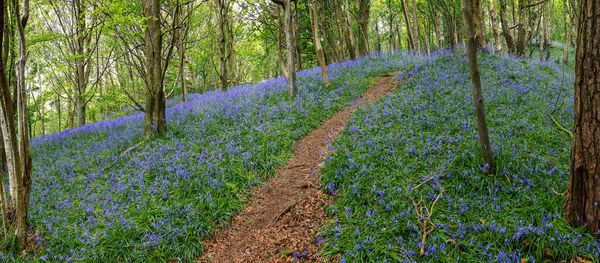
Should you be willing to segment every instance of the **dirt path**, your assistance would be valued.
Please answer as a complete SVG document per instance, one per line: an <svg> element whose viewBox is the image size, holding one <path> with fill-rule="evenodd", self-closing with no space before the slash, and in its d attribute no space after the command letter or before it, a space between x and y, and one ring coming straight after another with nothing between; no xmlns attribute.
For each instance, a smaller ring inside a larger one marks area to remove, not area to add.
<svg viewBox="0 0 600 263"><path fill-rule="evenodd" d="M296 258L306 261L321 261L317 253L321 246L315 229L324 223L327 218L324 208L330 202L329 196L318 189L319 179L318 169L327 153L327 144L338 137L357 107L374 102L391 92L397 87L392 84L393 74L376 78L376 83L365 92L362 97L338 112L331 118L325 121L316 129L298 141L295 146L295 153L287 165L278 169L279 176L273 179L252 193L243 212L235 216L231 226L216 233L214 239L206 240L204 244L206 251L198 262L287 262Z"/></svg>

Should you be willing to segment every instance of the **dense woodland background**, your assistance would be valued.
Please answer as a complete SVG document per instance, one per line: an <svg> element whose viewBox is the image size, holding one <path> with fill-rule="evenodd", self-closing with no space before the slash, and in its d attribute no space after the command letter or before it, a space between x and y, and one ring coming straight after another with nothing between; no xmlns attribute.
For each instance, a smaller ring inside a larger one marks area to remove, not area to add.
<svg viewBox="0 0 600 263"><path fill-rule="evenodd" d="M26 32L28 59L25 70L27 81L29 124L32 137L51 133L97 121L127 109L143 108L145 97L144 15L141 4L133 1L37 0L31 3L30 17ZM265 0L251 1L220 0L210 1L175 1L164 1L161 5L161 28L163 35L164 90L167 100L182 100L185 94L203 92L246 83L252 83L282 75L286 70L286 43L283 8L273 2ZM320 39L326 64L353 58L377 51L413 49L417 52L428 53L439 48L451 48L462 43L465 35L459 1L435 0L428 1L400 0L324 0L320 1L292 1L292 24L297 41L295 59L298 70L317 66L312 17L314 3L318 11ZM481 2L483 37L490 52L509 52L531 57L550 58L550 46L564 46L564 56L555 56L551 59L570 62L569 67L573 67L573 57L568 57L568 46L562 43L574 43L576 23L574 15L578 12L577 1L490 0ZM17 47L14 15L8 11L3 50L10 85L16 92L16 75Z"/></svg>

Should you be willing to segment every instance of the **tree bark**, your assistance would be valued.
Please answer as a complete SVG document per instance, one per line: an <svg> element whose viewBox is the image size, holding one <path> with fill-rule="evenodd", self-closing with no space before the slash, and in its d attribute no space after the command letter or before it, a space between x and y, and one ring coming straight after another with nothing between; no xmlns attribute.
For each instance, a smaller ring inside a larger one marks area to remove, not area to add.
<svg viewBox="0 0 600 263"><path fill-rule="evenodd" d="M335 12L340 30L343 36L347 54L351 59L355 59L355 55L354 51L346 24L345 19L342 13L343 12L342 7L339 1L341 0L335 0Z"/></svg>
<svg viewBox="0 0 600 263"><path fill-rule="evenodd" d="M156 132L161 135L165 135L167 130L165 113L166 107L163 85L162 42L163 32L161 31L160 12L160 0L143 0L143 6L146 26L145 35L146 76L146 96L145 119L145 137L151 137ZM157 126L154 129L153 125Z"/></svg>
<svg viewBox="0 0 600 263"><path fill-rule="evenodd" d="M355 45L355 40L351 17L350 14L350 5L348 1L349 0L345 0L345 10L346 18L344 22L344 26L348 29L346 29L348 34L348 48L350 55L351 60L356 58Z"/></svg>
<svg viewBox="0 0 600 263"><path fill-rule="evenodd" d="M414 28L411 23L409 17L410 10L406 2L406 0L400 0L402 1L403 9L403 13L405 18L406 24L407 33L408 35L409 49L418 52L416 40L415 39L413 30Z"/></svg>
<svg viewBox="0 0 600 263"><path fill-rule="evenodd" d="M565 2L563 2L563 7L564 15L563 13L564 23L564 48L563 63L567 63L568 62L569 50L569 36L568 19L568 4Z"/></svg>
<svg viewBox="0 0 600 263"><path fill-rule="evenodd" d="M288 57L287 64L289 91L290 97L294 97L297 92L296 82L295 55L294 53L296 49L296 41L293 28L294 27L293 23L291 7L291 0L286 0L286 3L284 7L285 34L286 35L287 53Z"/></svg>
<svg viewBox="0 0 600 263"><path fill-rule="evenodd" d="M496 8L497 0L490 0L488 7L491 25L490 26L495 48L494 51L498 53L501 52L502 48L500 38L500 32L498 29L497 17Z"/></svg>
<svg viewBox="0 0 600 263"><path fill-rule="evenodd" d="M422 47L420 41L420 34L418 18L417 11L417 4L416 0L412 0L412 10L411 8L412 14L412 26L414 27L412 31L413 37L416 44L417 50L420 53L422 51Z"/></svg>
<svg viewBox="0 0 600 263"><path fill-rule="evenodd" d="M481 0L471 0L472 4L474 28L475 32L476 40L478 47L478 48L482 48L484 51L487 47L487 42L485 38L486 34L485 33L485 25L482 8L481 7Z"/></svg>
<svg viewBox="0 0 600 263"><path fill-rule="evenodd" d="M516 47L516 55L519 56L523 56L525 53L527 36L526 13L526 8L527 0L518 0L518 23L517 27L518 33Z"/></svg>
<svg viewBox="0 0 600 263"><path fill-rule="evenodd" d="M221 87L221 92L226 92L228 85L228 77L227 66L228 54L226 49L227 41L226 31L227 19L227 10L225 0L215 0L217 5L217 9L219 22L219 32L220 36L219 39L220 69L219 76Z"/></svg>
<svg viewBox="0 0 600 263"><path fill-rule="evenodd" d="M514 44L513 36L510 31L509 27L509 23L506 14L506 0L500 0L500 15L501 23L502 35L504 36L508 51L512 53L516 52Z"/></svg>
<svg viewBox="0 0 600 263"><path fill-rule="evenodd" d="M476 112L478 131L483 160L484 163L483 170L486 174L492 171L494 166L487 124L483 95L482 95L480 78L477 61L477 53L478 45L473 18L474 14L473 6L473 2L478 0L463 0L462 7L463 18L465 23L467 36L466 40L467 48L467 54L472 85L471 86L474 102Z"/></svg>
<svg viewBox="0 0 600 263"><path fill-rule="evenodd" d="M600 95L600 45L600 2L596 0L580 0L580 12L577 35L576 58L576 73L574 101L575 105L570 175L567 194L564 206L566 220L576 227L587 225L587 230L592 233L597 233L600 228L600 207L598 203L600 199Z"/></svg>
<svg viewBox="0 0 600 263"><path fill-rule="evenodd" d="M281 13L279 7L277 6L273 6L275 7L275 11L276 17L278 23L277 30L278 54L278 58L281 71L284 78L289 79L288 71L287 70L285 64L285 60L283 55L283 51L284 47L282 41L282 31L284 30L285 24L282 17L281 18Z"/></svg>
<svg viewBox="0 0 600 263"><path fill-rule="evenodd" d="M359 2L358 19L357 19L359 30L359 41L358 45L360 57L361 56L367 55L369 52L368 29L369 20L370 12L370 0L360 0Z"/></svg>
<svg viewBox="0 0 600 263"><path fill-rule="evenodd" d="M313 36L316 52L318 63L321 69L322 77L323 81L327 87L329 86L329 82L327 70L323 50L319 35L319 21L318 9L319 9L317 0L312 0L313 20L314 21L313 26Z"/></svg>

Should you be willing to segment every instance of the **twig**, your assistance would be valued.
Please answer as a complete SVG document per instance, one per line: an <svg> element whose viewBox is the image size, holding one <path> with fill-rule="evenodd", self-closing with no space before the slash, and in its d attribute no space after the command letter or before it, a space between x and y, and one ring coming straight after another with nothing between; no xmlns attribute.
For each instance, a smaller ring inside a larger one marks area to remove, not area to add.
<svg viewBox="0 0 600 263"><path fill-rule="evenodd" d="M567 129L558 123L554 117L550 114L548 114L548 115L556 126L557 126L558 129L564 132L572 138L573 138L573 136L572 132Z"/></svg>
<svg viewBox="0 0 600 263"><path fill-rule="evenodd" d="M302 199L299 199L294 202L286 207L278 216L273 219L273 222L277 222L279 220L286 214L292 210Z"/></svg>
<svg viewBox="0 0 600 263"><path fill-rule="evenodd" d="M134 150L140 146L147 141L147 138L143 139L142 141L135 145L129 148L122 153L121 156L124 156L130 152Z"/></svg>
<svg viewBox="0 0 600 263"><path fill-rule="evenodd" d="M418 185L412 188L411 190L414 190L421 186L433 178L433 176L430 176L429 178Z"/></svg>

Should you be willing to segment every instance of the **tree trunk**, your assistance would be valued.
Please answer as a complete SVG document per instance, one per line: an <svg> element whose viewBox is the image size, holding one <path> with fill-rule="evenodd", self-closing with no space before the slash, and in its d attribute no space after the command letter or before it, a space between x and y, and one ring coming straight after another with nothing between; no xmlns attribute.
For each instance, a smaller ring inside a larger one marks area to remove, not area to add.
<svg viewBox="0 0 600 263"><path fill-rule="evenodd" d="M574 100L575 105L573 135L571 158L570 176L567 194L564 206L566 220L576 227L587 225L587 230L591 233L597 233L600 228L600 207L597 203L600 199L600 97L596 95L600 93L600 44L600 15L600 2L596 0L580 0L580 11L576 50L576 78L574 87L575 91Z"/></svg>
<svg viewBox="0 0 600 263"><path fill-rule="evenodd" d="M518 0L518 6L519 10L518 15L518 24L517 28L518 32L516 47L516 55L518 56L522 56L525 54L527 35L526 12L525 13L526 9L525 7L528 1L524 0Z"/></svg>
<svg viewBox="0 0 600 263"><path fill-rule="evenodd" d="M347 28L348 36L348 47L351 59L355 59L356 58L355 47L355 40L351 17L350 14L350 5L348 0L345 0L345 8L346 18L345 23L344 23Z"/></svg>
<svg viewBox="0 0 600 263"><path fill-rule="evenodd" d="M179 72L182 91L182 95L181 97L183 102L186 102L186 97L188 93L186 82L185 65L185 59L184 36L182 33L181 27L176 27L174 33L179 60ZM181 22L180 20L182 16L183 12L183 7L180 3L176 3L176 6L174 22L175 25L179 25Z"/></svg>
<svg viewBox="0 0 600 263"><path fill-rule="evenodd" d="M358 45L360 57L366 55L369 53L368 28L370 12L370 0L360 0L359 3L358 17L357 19L359 30L359 41Z"/></svg>
<svg viewBox="0 0 600 263"><path fill-rule="evenodd" d="M493 169L494 165L493 161L488 129L486 119L484 101L481 89L481 84L477 61L477 51L478 45L473 18L474 14L473 6L474 6L472 1L479 1L477 0L463 0L462 7L463 17L466 28L466 32L467 36L466 40L467 48L467 54L472 85L471 86L476 112L478 131L484 164L483 169L484 173L490 173Z"/></svg>
<svg viewBox="0 0 600 263"><path fill-rule="evenodd" d="M563 2L564 16L563 14L564 22L564 38L565 36L564 50L563 63L567 64L566 63L568 62L569 50L569 38L568 18L567 20L568 14L568 4L565 2Z"/></svg>
<svg viewBox="0 0 600 263"><path fill-rule="evenodd" d="M540 11L540 24L542 24L538 29L538 33L539 37L538 41L539 47L539 58L540 62L544 61L545 40L545 32L546 22L545 9L543 6ZM541 4L544 5L546 4Z"/></svg>
<svg viewBox="0 0 600 263"><path fill-rule="evenodd" d="M335 11L339 26L341 29L341 33L343 36L345 41L346 47L347 52L351 59L354 59L356 55L354 50L353 43L350 37L350 34L348 30L347 24L344 17L342 13L343 12L342 7L339 1L341 0L335 0Z"/></svg>
<svg viewBox="0 0 600 263"><path fill-rule="evenodd" d="M414 27L412 31L413 37L416 44L416 49L419 54L422 50L421 44L419 40L420 40L420 34L418 18L417 11L417 5L416 0L412 0L412 26Z"/></svg>
<svg viewBox="0 0 600 263"><path fill-rule="evenodd" d="M295 56L294 52L296 49L296 41L293 30L294 25L293 24L292 14L291 7L291 0L286 0L284 8L285 31L288 57L287 63L288 67L288 77L289 91L290 97L294 97L297 92L296 81Z"/></svg>
<svg viewBox="0 0 600 263"><path fill-rule="evenodd" d="M487 47L487 42L485 38L486 34L485 33L485 24L480 0L472 0L471 3L472 1L473 18L475 33L476 40L478 47L478 48L482 48L484 51Z"/></svg>
<svg viewBox="0 0 600 263"><path fill-rule="evenodd" d="M491 25L490 26L495 48L495 52L499 53L502 49L500 38L500 32L498 29L497 19L496 6L497 0L490 0L488 7Z"/></svg>
<svg viewBox="0 0 600 263"><path fill-rule="evenodd" d="M323 51L319 35L319 20L317 0L312 0L313 20L314 21L313 26L313 36L316 52L318 62L321 69L323 81L327 87L329 86L329 82L327 70Z"/></svg>
<svg viewBox="0 0 600 263"><path fill-rule="evenodd" d="M409 50L412 50L418 52L416 45L416 41L414 35L413 29L414 29L410 21L409 16L410 11L407 4L406 5L406 0L401 0L403 7L403 13L405 18L406 24L406 28L408 36L409 44Z"/></svg>
<svg viewBox="0 0 600 263"><path fill-rule="evenodd" d="M282 17L281 18L281 13L279 7L275 6L276 11L275 9L276 18L278 23L277 30L278 54L279 66L280 64L281 71L284 78L289 79L288 71L287 70L285 64L283 53L283 49L284 49L282 41L282 31L284 30L285 24Z"/></svg>
<svg viewBox="0 0 600 263"><path fill-rule="evenodd" d="M15 225L14 230L21 248L25 247L27 236L27 216L32 180L32 161L30 152L29 133L27 109L27 101L25 87L25 73L26 53L25 30L29 16L29 4L28 0L23 1L23 11L20 16L20 4L18 0L12 0L12 15L16 21L16 29L18 33L18 60L16 64L17 90L16 95L17 107L17 120L15 124L15 114L14 114L9 85L6 76L6 71L2 62L0 66L0 123L7 163L10 187L9 194L11 201L11 205L15 211L14 221ZM5 12L4 1L0 5L0 12ZM0 13L0 22L4 23L4 13ZM3 209L6 203L6 196L2 195ZM8 210L4 210L2 214L6 214ZM19 128L17 133L15 128Z"/></svg>
<svg viewBox="0 0 600 263"><path fill-rule="evenodd" d="M162 36L160 16L160 0L144 0L143 3L144 14L146 18L145 43L146 69L146 97L145 120L145 135L147 138L153 135L155 130L161 135L165 135L167 130L166 123L165 108L166 110L165 95L163 85L162 42ZM154 129L153 125L157 126Z"/></svg>
<svg viewBox="0 0 600 263"><path fill-rule="evenodd" d="M377 20L375 22L375 30L376 38L375 49L377 52L381 52L381 44L382 40L381 38L379 24Z"/></svg>
<svg viewBox="0 0 600 263"><path fill-rule="evenodd" d="M228 85L228 78L227 65L228 55L226 49L226 45L227 39L226 35L227 13L225 0L215 0L217 4L217 8L219 23L219 32L220 36L219 40L220 68L219 76L221 87L221 92L226 92Z"/></svg>
<svg viewBox="0 0 600 263"><path fill-rule="evenodd" d="M442 35L442 31L441 22L442 24L441 14L437 13L436 15L435 13L435 21L434 25L436 37L436 45L437 49L441 49L442 47L442 40L441 42Z"/></svg>
<svg viewBox="0 0 600 263"><path fill-rule="evenodd" d="M80 0L74 0L73 5L75 10L76 36L75 48L76 62L75 82L76 82L75 104L77 120L77 126L80 127L84 125L86 121L86 98L85 98L88 81L86 73L85 53L86 39L86 25L85 8Z"/></svg>
<svg viewBox="0 0 600 263"><path fill-rule="evenodd" d="M504 36L508 51L512 53L516 52L514 44L513 36L510 31L509 27L509 23L506 14L506 0L500 0L500 15L501 23L502 35Z"/></svg>

